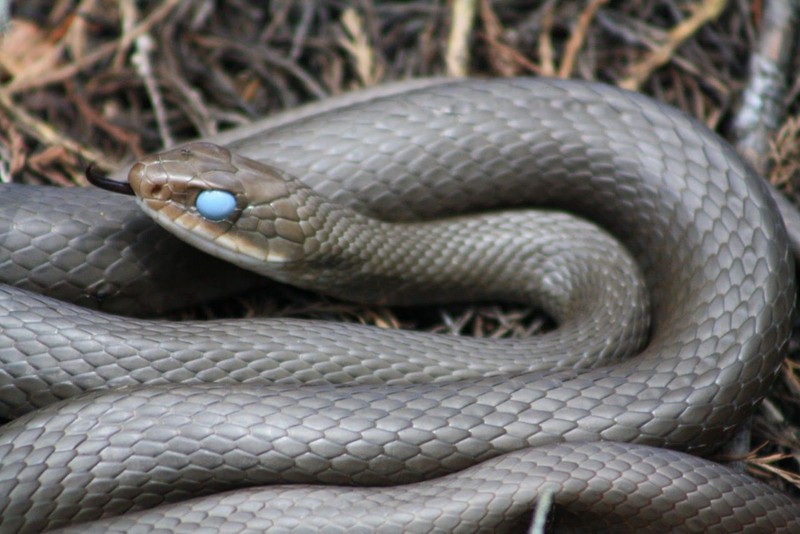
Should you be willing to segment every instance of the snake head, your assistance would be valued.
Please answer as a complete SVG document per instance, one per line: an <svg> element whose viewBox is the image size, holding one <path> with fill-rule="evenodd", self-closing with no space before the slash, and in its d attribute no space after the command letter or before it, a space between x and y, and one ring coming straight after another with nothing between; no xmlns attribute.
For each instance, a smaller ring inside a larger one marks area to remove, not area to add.
<svg viewBox="0 0 800 534"><path fill-rule="evenodd" d="M309 197L314 197L309 189L295 179L267 164L240 156L222 147L208 143L194 143L144 158L134 165L129 174L129 183L143 209L161 225L182 239L207 252L255 271L270 274L273 270L302 260L308 251L317 247L314 236L317 230L311 222Z"/></svg>

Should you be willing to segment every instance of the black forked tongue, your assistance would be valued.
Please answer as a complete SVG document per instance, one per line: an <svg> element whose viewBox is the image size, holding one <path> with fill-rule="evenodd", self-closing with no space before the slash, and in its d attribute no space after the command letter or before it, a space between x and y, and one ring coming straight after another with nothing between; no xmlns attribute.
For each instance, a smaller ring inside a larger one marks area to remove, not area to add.
<svg viewBox="0 0 800 534"><path fill-rule="evenodd" d="M90 183L95 186L110 191L130 195L134 195L134 191L128 182L121 182L110 178L96 169L93 164L89 164L85 172L85 176Z"/></svg>

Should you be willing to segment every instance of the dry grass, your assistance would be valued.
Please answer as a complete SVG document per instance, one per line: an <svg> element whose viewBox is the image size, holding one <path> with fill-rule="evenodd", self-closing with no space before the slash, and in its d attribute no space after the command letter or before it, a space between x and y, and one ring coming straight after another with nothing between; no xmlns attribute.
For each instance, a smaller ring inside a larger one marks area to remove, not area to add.
<svg viewBox="0 0 800 534"><path fill-rule="evenodd" d="M393 79L446 73L494 76L541 74L593 79L635 88L682 109L726 136L737 106L761 14L761 2L642 0L634 2L611 1L467 2L318 1L247 2L96 0L25 1L15 3L15 20L0 47L0 180L83 186L83 167L89 159L110 170L121 161L193 137L207 135L303 102ZM541 320L524 310L492 307L426 310L415 314L385 309L366 309L319 300L301 292L286 290L279 304L245 300L223 304L224 313L263 312L339 318L384 326L418 327L477 335L527 335L541 327ZM753 443L760 446L746 459L753 470L787 487L798 484L800 455L800 362L796 337L777 386L754 420ZM792 193L797 185L800 76L789 80L788 116L773 143L771 180Z"/></svg>

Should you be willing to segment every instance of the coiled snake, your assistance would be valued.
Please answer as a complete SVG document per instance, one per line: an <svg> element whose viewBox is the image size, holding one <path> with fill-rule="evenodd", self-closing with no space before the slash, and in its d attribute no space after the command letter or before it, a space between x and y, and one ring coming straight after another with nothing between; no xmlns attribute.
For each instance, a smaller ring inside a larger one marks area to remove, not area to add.
<svg viewBox="0 0 800 534"><path fill-rule="evenodd" d="M724 442L764 396L784 357L795 295L794 268L785 230L767 188L724 141L682 114L642 96L585 82L521 79L438 83L342 105L230 141L229 150L201 143L147 158L130 175L143 207L161 224L207 251L304 287L323 286L336 296L413 304L419 290L438 301L488 295L513 300L530 297L558 320L560 328L544 337L544 352L570 355L560 370L542 373L525 362L530 346L289 320L206 323L167 323L100 314L0 285L0 399L7 416L20 416L0 430L0 530L33 531L72 524L230 488L287 482L382 485L414 482L406 488L329 490L309 487L250 490L210 501L193 501L117 522L193 530L204 518L212 528L252 528L466 530L508 528L525 519L539 489L556 490L556 503L575 503L574 518L615 529L796 529L800 524L799 505L768 487L709 462L650 446L707 454ZM75 201L82 211L112 211L122 226L100 228L92 248L68 235L70 221L57 206L44 215L17 203L28 191L12 187L1 192L18 200L0 207L7 228L0 239L3 271L20 272L18 285L50 279L36 267L44 255L72 281L80 269L106 273L106 279L84 291L98 299L124 291L116 275L148 266L170 240L132 213L122 196ZM561 249L576 223L553 213L550 225L567 228L565 236L535 238L560 258L548 264L516 229L538 230L518 208L532 205L568 210L599 224L627 247L642 272L648 295L630 279L625 252L616 253L601 234L593 234L575 256ZM648 296L653 310L648 341L635 357L616 362L629 350L610 346L607 339L637 338L649 330L640 313ZM205 218L195 203L203 189L232 193L232 210ZM523 260L545 265L532 270L545 289L506 287L510 275L525 277ZM518 244L522 253L476 252L478 244ZM582 369L590 353L616 361L595 369ZM139 267L109 260L105 240ZM597 272L625 281L615 286L598 283ZM447 265L457 272L454 286L441 275ZM487 215L450 217L482 209ZM57 294L68 284L48 283ZM557 263L573 268L562 276ZM348 275L329 274L334 265Z"/></svg>

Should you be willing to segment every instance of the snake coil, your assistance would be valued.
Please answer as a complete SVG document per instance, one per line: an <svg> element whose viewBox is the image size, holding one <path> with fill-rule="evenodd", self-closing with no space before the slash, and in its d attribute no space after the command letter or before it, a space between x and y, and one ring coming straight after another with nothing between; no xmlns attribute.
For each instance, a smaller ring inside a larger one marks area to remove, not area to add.
<svg viewBox="0 0 800 534"><path fill-rule="evenodd" d="M264 332L250 322L172 324L98 314L6 286L0 286L0 400L9 414L21 416L0 431L0 530L31 531L77 523L239 485L294 483L388 484L415 483L408 499L389 490L346 490L336 497L307 486L284 494L282 529L304 528L292 516L311 505L317 512L307 527L467 531L510 527L535 498L535 487L563 490L562 505L585 494L594 504L575 512L618 528L793 530L800 526L800 510L793 500L711 463L650 446L703 454L715 450L756 407L775 378L786 348L795 296L794 266L784 228L767 188L724 141L685 115L642 96L601 85L574 81L518 79L440 83L387 95L375 95L232 141L221 153L233 172L269 164L340 206L402 224L477 211L539 206L573 212L602 226L625 245L641 269L653 309L649 341L636 357L595 369L531 372L515 359L501 361L493 371L470 358L477 349L506 353L503 341L491 350L481 341L278 319ZM141 521L150 525L176 525L201 510L215 526L215 507L251 511L280 496L264 493L178 505ZM200 161L217 148L200 145L150 158L131 176L157 175L180 197L182 175L173 164ZM0 240L0 265L34 263L19 251L57 245L58 237L27 239L9 231ZM165 216L145 198L142 202L167 229L186 235L174 223L180 216ZM84 257L70 251L54 261L70 270L83 268ZM0 212L15 230L22 228L23 207ZM385 248L365 255L369 269L381 273ZM326 232L347 242L347 218ZM595 474L600 482L568 493L582 476ZM235 260L243 252L212 246L210 251ZM572 467L553 467L556 457L567 456ZM620 486L642 490L621 498ZM605 466L589 461L598 456L609 459ZM487 465L456 472L498 456ZM200 230L220 241L211 226ZM263 380L286 384L265 389ZM505 488L502 477L517 478Z"/></svg>

